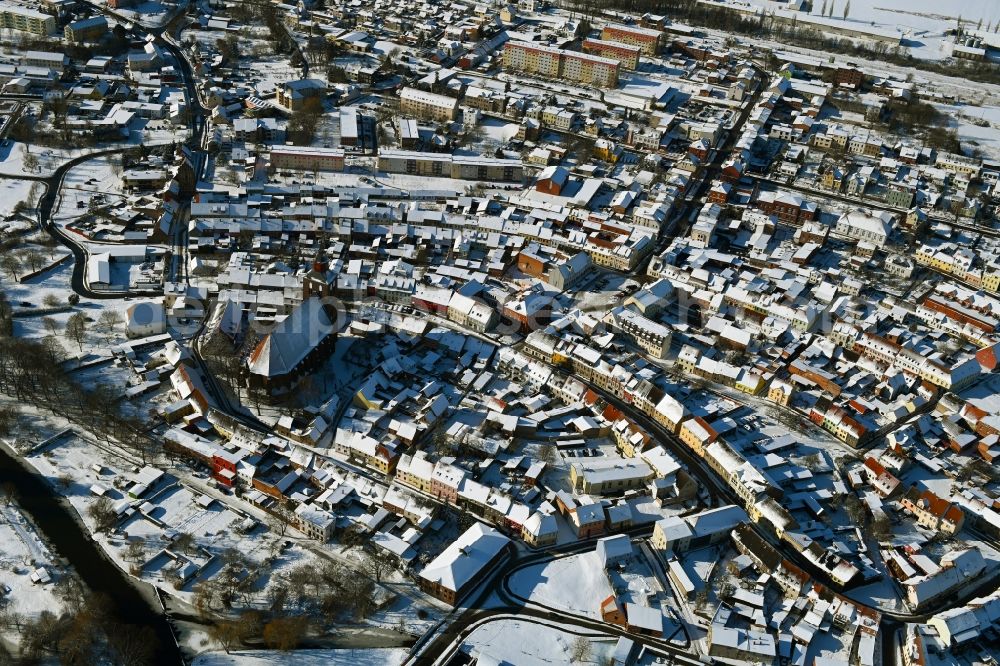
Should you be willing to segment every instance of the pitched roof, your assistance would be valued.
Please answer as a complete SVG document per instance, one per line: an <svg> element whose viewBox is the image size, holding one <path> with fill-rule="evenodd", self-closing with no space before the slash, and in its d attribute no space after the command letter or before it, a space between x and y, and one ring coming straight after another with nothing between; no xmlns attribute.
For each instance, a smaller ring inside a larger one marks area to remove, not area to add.
<svg viewBox="0 0 1000 666"><path fill-rule="evenodd" d="M477 522L451 544L421 572L420 576L426 580L436 583L447 589L458 591L472 579L509 544L510 540L493 528Z"/></svg>
<svg viewBox="0 0 1000 666"><path fill-rule="evenodd" d="M321 301L317 298L311 298L304 301L273 329L257 346L248 361L249 369L252 374L270 377L280 376L291 373L305 358L311 351L333 332L333 324L326 312Z"/></svg>

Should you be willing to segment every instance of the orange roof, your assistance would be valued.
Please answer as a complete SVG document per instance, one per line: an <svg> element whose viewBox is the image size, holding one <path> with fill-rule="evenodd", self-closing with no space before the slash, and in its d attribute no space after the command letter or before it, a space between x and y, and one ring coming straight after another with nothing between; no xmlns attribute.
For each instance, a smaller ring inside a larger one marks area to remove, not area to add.
<svg viewBox="0 0 1000 666"><path fill-rule="evenodd" d="M614 593L602 601L600 607L602 612L606 612L611 608L618 609L618 603Z"/></svg>
<svg viewBox="0 0 1000 666"><path fill-rule="evenodd" d="M957 524L963 518L964 514L962 510L957 505L951 505L941 518L952 523Z"/></svg>
<svg viewBox="0 0 1000 666"><path fill-rule="evenodd" d="M885 473L886 471L883 465L873 458L869 456L864 460L864 465L876 475L879 476Z"/></svg>
<svg viewBox="0 0 1000 666"><path fill-rule="evenodd" d="M950 503L929 490L925 490L921 494L919 499L922 506L930 513L940 518L945 515L950 505Z"/></svg>

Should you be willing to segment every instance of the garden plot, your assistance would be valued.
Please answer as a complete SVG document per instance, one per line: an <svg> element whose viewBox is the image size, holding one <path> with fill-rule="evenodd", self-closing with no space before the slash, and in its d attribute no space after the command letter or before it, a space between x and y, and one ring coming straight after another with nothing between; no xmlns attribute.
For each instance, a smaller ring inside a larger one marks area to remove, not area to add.
<svg viewBox="0 0 1000 666"><path fill-rule="evenodd" d="M15 503L0 505L0 597L3 601L5 611L17 613L28 618L36 618L42 611L47 610L58 614L61 602L55 592L55 585L52 581L36 583L32 581L32 573L42 568L53 580L66 575L55 562L56 557L38 535L34 527L21 512Z"/></svg>
<svg viewBox="0 0 1000 666"><path fill-rule="evenodd" d="M0 273L0 288L16 311L27 310L39 310L14 319L14 335L20 338L39 339L53 334L69 354L86 353L106 353L108 342L95 325L103 311L109 309L119 312L119 322L124 321L125 310L129 303L119 300L93 300L81 297L78 304L71 309L43 314L40 310L47 306L47 301L62 305L68 304L68 299L73 293L71 282L74 264L69 260L39 276L22 283L13 280L7 272ZM82 343L82 350L79 344L63 335L67 321L72 314L79 311L85 314L89 322ZM118 334L124 334L124 329L119 323Z"/></svg>
<svg viewBox="0 0 1000 666"><path fill-rule="evenodd" d="M184 530L192 534L191 547L192 557L202 549L216 555L232 547L254 564L259 565L269 557L279 539L271 533L243 535L232 525L239 514L216 501L206 507L199 505L197 500L202 493L185 486L168 487L171 482L169 478L154 488L146 506L141 501L133 503L148 510L154 520L131 518L119 526L119 534L98 534L96 539L121 569L128 571L139 561L146 561L166 543L168 529L179 533ZM70 502L89 531L96 533L98 525L89 511L99 498L91 489L96 483L106 489L113 503L125 499L125 494L115 485L131 479L139 463L113 454L115 449L73 437L26 457L26 461L51 482ZM291 549L276 560L261 585L265 585L276 574L315 557L306 549ZM191 585L178 590L165 580L151 579L152 583L190 603L192 598ZM130 543L141 539L143 543L141 552L130 551Z"/></svg>
<svg viewBox="0 0 1000 666"><path fill-rule="evenodd" d="M137 538L156 539L168 533L189 534L197 540L209 539L216 544L226 540L226 535L236 531L236 522L244 518L212 499L205 497L183 485L173 485L151 498L143 506L148 507L125 522L119 529L131 539Z"/></svg>

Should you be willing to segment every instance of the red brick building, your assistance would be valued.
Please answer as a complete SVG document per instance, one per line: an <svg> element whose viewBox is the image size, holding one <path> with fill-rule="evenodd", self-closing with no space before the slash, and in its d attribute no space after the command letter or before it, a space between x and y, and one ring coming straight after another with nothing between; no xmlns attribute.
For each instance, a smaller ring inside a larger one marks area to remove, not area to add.
<svg viewBox="0 0 1000 666"><path fill-rule="evenodd" d="M794 194L778 191L780 192L761 192L758 196L756 204L761 210L770 215L774 215L784 223L797 225L815 219L817 211L816 205Z"/></svg>
<svg viewBox="0 0 1000 666"><path fill-rule="evenodd" d="M849 85L859 90L864 81L864 75L862 71L856 68L850 67L840 67L835 70L834 77L834 83L837 85Z"/></svg>

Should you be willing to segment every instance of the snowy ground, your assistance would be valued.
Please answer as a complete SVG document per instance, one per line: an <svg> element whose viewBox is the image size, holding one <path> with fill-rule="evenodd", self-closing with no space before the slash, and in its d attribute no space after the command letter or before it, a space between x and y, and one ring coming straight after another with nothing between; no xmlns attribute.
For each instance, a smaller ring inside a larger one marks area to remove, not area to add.
<svg viewBox="0 0 1000 666"><path fill-rule="evenodd" d="M574 643L579 637L569 631L551 626L523 620L506 618L489 622L476 629L464 642L474 656L491 655L499 659L501 663L516 664L520 666L539 666L545 664L566 664L571 662ZM613 638L585 633L585 638L590 644L590 663L606 663L616 643Z"/></svg>
<svg viewBox="0 0 1000 666"><path fill-rule="evenodd" d="M30 618L36 618L44 609L58 614L62 604L55 592L55 580L66 574L59 565L54 564L56 557L39 537L34 527L22 513L16 503L0 505L0 596L3 600L4 612L12 612ZM34 584L29 575L36 569L44 566L54 582ZM16 632L7 632L2 635L4 639L17 640Z"/></svg>
<svg viewBox="0 0 1000 666"><path fill-rule="evenodd" d="M169 20L177 8L177 4L169 2L159 2L154 0L137 4L133 7L116 9L116 12L126 19L137 22L146 27L153 28L160 27Z"/></svg>
<svg viewBox="0 0 1000 666"><path fill-rule="evenodd" d="M955 29L960 18L966 30L975 30L981 21L983 30L1000 20L1000 5L994 0L968 0L952 5L943 5L936 0L855 0L851 2L848 17L844 18L845 1L831 0L827 2L813 0L810 16L819 17L824 7L833 9L831 22L853 29L878 28L882 30L898 33L914 56L928 60L942 59L951 55L950 49L945 44L945 31ZM753 4L774 8L775 3L764 0L749 0Z"/></svg>
<svg viewBox="0 0 1000 666"><path fill-rule="evenodd" d="M367 648L365 649L341 649L299 650L292 652L285 652L257 650L227 654L220 652L211 652L200 655L194 659L193 666L379 666L395 666L402 663L407 655L408 650L399 648L389 649Z"/></svg>
<svg viewBox="0 0 1000 666"><path fill-rule="evenodd" d="M81 350L77 343L65 337L62 332L69 317L76 311L83 311L91 322L96 322L104 309L118 310L124 322L124 314L129 303L121 300L92 300L81 297L79 304L70 310L41 316L18 317L14 321L14 333L16 337L40 339L51 333L45 326L45 318L53 319L57 326L57 338L69 355L84 353L107 353L108 338L90 324ZM7 273L0 274L0 288L17 310L22 309L21 303L28 303L37 309L43 307L46 297L51 295L61 304L66 304L72 291L70 284L73 269L72 260L24 283L14 282ZM124 337L124 329L120 323L116 336ZM63 254L66 250L60 249L58 253Z"/></svg>
<svg viewBox="0 0 1000 666"><path fill-rule="evenodd" d="M111 157L100 157L82 163L71 169L66 174L57 201L57 205L52 215L52 221L64 227L86 213L91 200L95 194L101 194L105 197L101 203L105 206L113 206L124 202L125 198L122 194L122 184L120 172L113 167Z"/></svg>
<svg viewBox="0 0 1000 666"><path fill-rule="evenodd" d="M120 526L121 533L117 535L101 535L96 539L121 569L128 571L133 563L125 558L125 549L130 539L144 539L144 559L150 558L167 543L164 534L167 529L190 532L199 545L217 554L228 548L234 548L254 562L261 563L273 550L278 537L270 533L245 536L228 527L237 519L238 515L216 501L206 509L194 503L202 491L180 486L151 496L151 516L164 523L162 530L142 518L133 518ZM116 479L130 479L132 466L127 460L114 455L114 451L75 437L63 440L43 451L32 454L25 460L54 484L61 478L69 479L69 485L62 491L91 532L96 528L87 511L98 499L89 489L96 483L108 489L113 501L119 501L125 495L114 488ZM143 572L142 578L189 603L193 595L192 588L196 581L215 573L213 566L179 590L174 589L161 567L152 566ZM282 554L261 582L263 586L277 574L311 560L315 557L305 548L291 548ZM99 474L90 467L97 461L103 465Z"/></svg>
<svg viewBox="0 0 1000 666"><path fill-rule="evenodd" d="M289 540L294 545L278 554L258 583L257 598L263 604L266 588L283 574L307 563L321 567L323 560L332 559L356 567L362 552L357 548L345 551L336 544L322 545L290 529L282 536L260 526L246 536L237 532L234 526L247 514L263 523L268 517L250 504L219 492L185 466L166 467L174 477L183 477L183 484L167 488L167 483L157 486L148 497L150 516L163 524L162 529L147 519L135 517L120 525L116 535L99 535L96 539L121 569L128 571L135 562L126 558L126 549L130 540L143 539L143 560L151 564L142 571L141 577L183 603L192 603L194 584L218 573L218 565L211 565L180 589L176 589L167 573L169 564L153 556L166 544L165 532L169 529L191 534L200 548L217 555L227 548L235 549L259 566L277 551L278 542ZM117 454L114 448L72 437L30 455L25 460L58 487L81 517L82 521L92 533L95 526L86 509L98 500L89 490L95 483L106 487L115 502L125 495L115 488L115 479L129 479L136 464ZM439 620L444 611L418 590L415 583L396 572L383 578L377 593L381 600L393 599L356 628L371 627L394 630L404 624L409 635L420 635ZM67 422L41 417L36 422L48 424L31 439L39 441L67 427ZM201 496L215 500L205 508L196 503ZM99 474L91 466L96 462L103 466Z"/></svg>
<svg viewBox="0 0 1000 666"><path fill-rule="evenodd" d="M0 178L0 218L9 216L18 202L25 201L28 197L34 182L17 178ZM38 187L43 187L40 183Z"/></svg>
<svg viewBox="0 0 1000 666"><path fill-rule="evenodd" d="M985 98L989 103L996 104L1000 103L1000 85L981 82L977 82L975 86L970 86L964 78L938 74L914 67L901 66L883 62L866 63L869 69L893 76L901 80L911 76L917 85L930 87L936 92L979 104ZM754 50L771 49L778 53L785 52L807 55L825 60L831 56L828 52L789 45L783 42L760 39L750 40L745 38L742 42ZM720 43L733 35L719 30L704 29L705 33ZM855 62L848 54L836 58L846 62Z"/></svg>
<svg viewBox="0 0 1000 666"><path fill-rule="evenodd" d="M513 592L536 603L553 608L562 609L572 614L601 620L600 603L613 593L596 553L592 551L585 553L557 559L541 564L518 570L510 579L510 587Z"/></svg>
<svg viewBox="0 0 1000 666"><path fill-rule="evenodd" d="M950 127L954 128L958 133L959 138L963 143L979 149L985 157L993 159L1000 159L1000 107L994 106L939 105L938 109L944 114Z"/></svg>
<svg viewBox="0 0 1000 666"><path fill-rule="evenodd" d="M37 146L28 147L22 143L13 141L0 149L0 175L20 177L26 175L45 177L51 175L58 166L74 158L112 148L118 145L123 148L130 147L125 144L110 144L84 150L78 149L66 149ZM133 144L137 144L141 138L148 146L173 142L175 138L172 133L166 134L160 129L145 136L140 132L135 133ZM38 159L38 167L32 171L24 167L24 156L29 152Z"/></svg>

